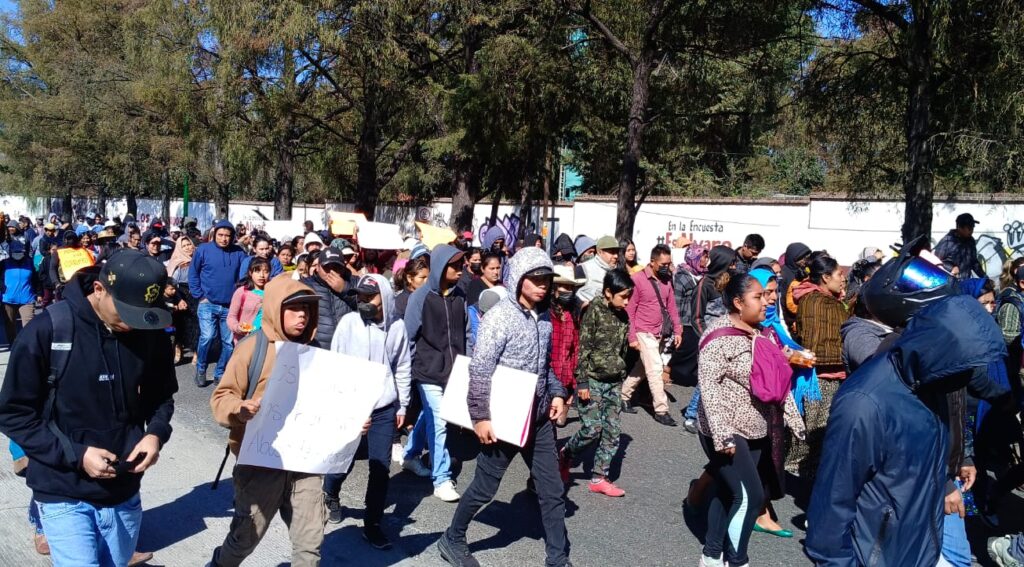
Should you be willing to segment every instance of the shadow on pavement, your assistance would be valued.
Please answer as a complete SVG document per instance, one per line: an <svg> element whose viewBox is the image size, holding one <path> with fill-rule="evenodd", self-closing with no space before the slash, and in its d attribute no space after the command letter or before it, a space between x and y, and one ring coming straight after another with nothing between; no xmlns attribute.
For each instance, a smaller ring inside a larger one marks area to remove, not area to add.
<svg viewBox="0 0 1024 567"><path fill-rule="evenodd" d="M231 517L233 507L233 489L224 487L216 491L210 489L210 482L195 487L188 493L171 502L144 511L138 549L158 551L207 530L205 519L212 517ZM229 478L226 483L230 487L231 483Z"/></svg>
<svg viewBox="0 0 1024 567"><path fill-rule="evenodd" d="M474 522L479 522L497 528L498 533L488 538L477 541L471 541L469 545L471 552L504 548L524 538L539 540L543 539L544 534L542 524L539 520L540 512L536 496L524 489L515 495L509 503L493 501L488 505L474 518Z"/></svg>
<svg viewBox="0 0 1024 567"><path fill-rule="evenodd" d="M349 525L326 534L322 548L322 562L326 565L351 564L363 567L384 567L397 564L412 556L417 556L423 553L439 539L441 532L409 534L398 537L390 527L394 522L388 521L394 519L385 516L384 530L393 544L393 549L384 551L374 549L364 540L361 534L362 526Z"/></svg>

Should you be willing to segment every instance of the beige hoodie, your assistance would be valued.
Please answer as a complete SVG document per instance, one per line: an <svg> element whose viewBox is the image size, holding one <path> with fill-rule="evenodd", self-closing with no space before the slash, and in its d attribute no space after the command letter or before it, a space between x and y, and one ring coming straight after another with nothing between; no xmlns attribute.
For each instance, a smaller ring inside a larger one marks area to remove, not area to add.
<svg viewBox="0 0 1024 567"><path fill-rule="evenodd" d="M237 418L239 410L248 387L248 376L249 364L254 354L256 340L243 340L237 345L228 363L224 374L211 397L210 403L214 419L221 425L230 429L229 444L231 450L237 457L246 425ZM282 322L282 302L296 294L309 295L312 303L320 299L308 286L291 278L287 272L276 277L266 285L263 303L263 316L262 329L271 343L268 350L253 397L257 399L261 398L266 384L274 366L276 354L274 343L288 340L283 331ZM310 311L309 319L302 336L292 342L307 344L315 337L318 319L318 309L314 306Z"/></svg>

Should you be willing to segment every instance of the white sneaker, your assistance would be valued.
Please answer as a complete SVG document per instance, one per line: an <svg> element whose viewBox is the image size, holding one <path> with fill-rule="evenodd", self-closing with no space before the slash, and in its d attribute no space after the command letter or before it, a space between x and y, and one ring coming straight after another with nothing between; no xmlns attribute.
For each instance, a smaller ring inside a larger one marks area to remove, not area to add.
<svg viewBox="0 0 1024 567"><path fill-rule="evenodd" d="M455 502L460 499L460 495L455 489L455 484L453 481L449 480L435 487L433 494L439 499L446 502Z"/></svg>
<svg viewBox="0 0 1024 567"><path fill-rule="evenodd" d="M400 443L394 443L392 449L392 461L398 464L403 464L404 460L404 446Z"/></svg>
<svg viewBox="0 0 1024 567"><path fill-rule="evenodd" d="M717 559L702 555L697 567L725 567L725 563L721 557Z"/></svg>
<svg viewBox="0 0 1024 567"><path fill-rule="evenodd" d="M403 460L402 468L407 471L411 472L417 476L425 478L428 478L432 476L432 471L424 465L419 458L411 458Z"/></svg>

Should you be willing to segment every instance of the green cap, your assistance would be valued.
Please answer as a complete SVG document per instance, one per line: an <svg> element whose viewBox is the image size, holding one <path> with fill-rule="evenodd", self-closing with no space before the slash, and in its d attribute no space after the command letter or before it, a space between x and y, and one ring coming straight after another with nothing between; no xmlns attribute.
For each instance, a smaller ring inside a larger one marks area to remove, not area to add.
<svg viewBox="0 0 1024 567"><path fill-rule="evenodd" d="M620 249L621 247L619 243L615 237L610 235L606 235L599 238L596 243L596 249L601 250Z"/></svg>

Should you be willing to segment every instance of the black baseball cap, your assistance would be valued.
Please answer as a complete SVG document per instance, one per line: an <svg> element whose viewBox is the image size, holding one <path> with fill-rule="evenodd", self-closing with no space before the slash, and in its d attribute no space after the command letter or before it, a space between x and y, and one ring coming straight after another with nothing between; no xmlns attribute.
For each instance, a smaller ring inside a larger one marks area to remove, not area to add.
<svg viewBox="0 0 1024 567"><path fill-rule="evenodd" d="M321 266L326 266L332 264L336 264L340 266L345 266L345 261L343 256L338 249L331 247L326 247L321 249L318 255L318 261Z"/></svg>
<svg viewBox="0 0 1024 567"><path fill-rule="evenodd" d="M168 276L165 268L159 261L136 250L124 249L113 254L102 267L98 280L111 295L118 315L125 324L134 329L145 330L163 329L171 325L172 315L163 303L163 292Z"/></svg>
<svg viewBox="0 0 1024 567"><path fill-rule="evenodd" d="M532 270L523 275L524 278L545 277L553 277L556 275L552 267L547 266L543 266Z"/></svg>
<svg viewBox="0 0 1024 567"><path fill-rule="evenodd" d="M980 223L969 213L964 213L959 215L956 219L956 226L974 226Z"/></svg>

